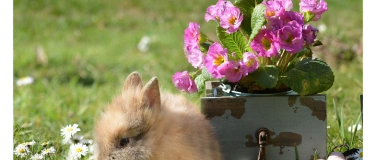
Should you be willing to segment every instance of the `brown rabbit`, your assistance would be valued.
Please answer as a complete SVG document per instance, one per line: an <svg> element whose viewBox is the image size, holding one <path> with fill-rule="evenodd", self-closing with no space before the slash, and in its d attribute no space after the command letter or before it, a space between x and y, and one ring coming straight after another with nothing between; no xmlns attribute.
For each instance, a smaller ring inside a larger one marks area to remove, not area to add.
<svg viewBox="0 0 376 160"><path fill-rule="evenodd" d="M219 144L215 138L215 136L209 123L199 111L197 106L187 101L184 96L167 93L160 93L157 77L153 77L144 87L141 78L137 72L133 72L127 78L123 87L122 94L114 98L111 104L109 104L96 122L94 132L94 138L96 145L96 157L101 160L112 159L137 160L221 160L222 156L220 152Z"/></svg>

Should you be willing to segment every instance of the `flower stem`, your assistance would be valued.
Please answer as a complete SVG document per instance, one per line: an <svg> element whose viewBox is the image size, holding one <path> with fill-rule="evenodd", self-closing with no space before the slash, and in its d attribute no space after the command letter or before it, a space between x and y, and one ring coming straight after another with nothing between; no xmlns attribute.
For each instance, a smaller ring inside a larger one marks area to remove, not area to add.
<svg viewBox="0 0 376 160"><path fill-rule="evenodd" d="M286 53L285 49L284 51L283 49L280 57L281 58L277 61L276 65L277 67L282 68L282 64L283 65Z"/></svg>

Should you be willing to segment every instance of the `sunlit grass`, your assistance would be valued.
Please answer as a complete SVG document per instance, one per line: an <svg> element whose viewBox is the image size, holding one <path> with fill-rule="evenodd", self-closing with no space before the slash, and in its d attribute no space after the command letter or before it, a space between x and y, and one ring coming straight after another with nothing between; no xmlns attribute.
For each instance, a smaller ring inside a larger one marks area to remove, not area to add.
<svg viewBox="0 0 376 160"><path fill-rule="evenodd" d="M171 76L177 71L187 70L191 67L184 57L183 48L183 32L189 22L194 21L199 23L203 32L214 34L208 36L215 37L215 23L206 23L204 19L204 12L208 6L214 4L217 0L207 1L180 1L170 0L151 3L147 1L132 0L128 1L91 1L87 0L77 1L70 0L62 1L55 1L41 0L35 1L15 0L13 11L14 28L13 33L13 79L29 76L34 78L33 84L18 87L14 81L13 90L13 149L18 144L34 140L38 143L49 141L51 146L55 146L57 157L63 156L65 148L61 146L60 128L69 124L76 123L80 125L82 135L86 138L92 138L93 122L100 111L120 90L127 75L131 72L137 70L142 76L145 82L153 76L157 76L162 89L177 93L171 82ZM356 54L356 46L360 44L362 33L362 2L355 1L327 0L329 7L329 11L323 15L322 23L327 26L327 31L318 34L325 44L313 52L332 62L332 68L336 77L333 87L325 92L327 96L327 111L328 139L327 144L328 152L336 146L345 143L360 148L363 144L362 130L358 130L353 139L347 129L358 121L360 110L360 96L363 92L363 61L362 54ZM151 40L148 52L142 52L137 49L137 44L143 36L149 36ZM37 48L42 48L47 58L48 63L37 61ZM342 117L343 131L338 125L335 107L343 112ZM198 96L187 96L192 100L199 103ZM28 127L20 127L26 123L32 124ZM345 54L353 58L346 58Z"/></svg>

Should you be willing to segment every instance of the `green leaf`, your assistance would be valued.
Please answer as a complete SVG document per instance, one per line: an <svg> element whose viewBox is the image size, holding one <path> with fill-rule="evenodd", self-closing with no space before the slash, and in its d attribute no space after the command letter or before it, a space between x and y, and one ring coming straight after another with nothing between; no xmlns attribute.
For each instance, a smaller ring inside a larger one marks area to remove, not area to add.
<svg viewBox="0 0 376 160"><path fill-rule="evenodd" d="M264 16L266 8L267 7L263 4L258 4L254 9L252 14L251 21L252 34L250 36L250 41L257 35L259 31L262 27L266 21L266 20Z"/></svg>
<svg viewBox="0 0 376 160"><path fill-rule="evenodd" d="M297 62L298 64L302 58L308 57L312 57L312 52L310 48L306 48L306 47L304 48L295 54L295 57L290 61L286 70L284 71L288 71L296 66Z"/></svg>
<svg viewBox="0 0 376 160"><path fill-rule="evenodd" d="M311 21L311 19L312 21L315 16L315 14L308 11L307 12L303 12L304 20L304 24L305 24Z"/></svg>
<svg viewBox="0 0 376 160"><path fill-rule="evenodd" d="M198 89L198 92L196 92L200 94L203 93L205 90L205 82L209 80L213 79L213 78L210 73L209 73L205 67L203 67L201 71L201 74L197 75L194 80Z"/></svg>
<svg viewBox="0 0 376 160"><path fill-rule="evenodd" d="M257 4L261 3L264 0L236 0L238 1L234 2L234 6L238 7L242 13L246 16L251 17L253 10Z"/></svg>
<svg viewBox="0 0 376 160"><path fill-rule="evenodd" d="M249 77L256 81L256 83L265 88L272 88L276 86L278 80L278 76L280 71L275 65L267 65L265 66L259 67L257 70L253 72L248 75Z"/></svg>
<svg viewBox="0 0 376 160"><path fill-rule="evenodd" d="M222 47L227 48L229 53L227 54L231 55L233 51L234 52L236 53L236 57L230 58L233 56L229 56L229 59L232 60L238 60L242 59L242 54L247 51L246 50L248 45L247 45L245 40L242 34L238 31L231 34L226 33L225 29L221 28L223 27L218 26L217 29L217 35L222 45Z"/></svg>
<svg viewBox="0 0 376 160"><path fill-rule="evenodd" d="M234 6L235 6L240 9L241 13L243 13L243 20L240 26L241 29L248 35L247 37L248 39L252 32L251 23L251 19L252 13L256 5L262 2L264 0L237 0L236 2L235 0Z"/></svg>
<svg viewBox="0 0 376 160"><path fill-rule="evenodd" d="M325 91L329 89L333 85L334 79L334 75L331 69L324 61L317 59L308 58L304 58L304 59L297 63L295 67L285 73L280 77L281 81L292 89L300 95L308 95L317 93Z"/></svg>
<svg viewBox="0 0 376 160"><path fill-rule="evenodd" d="M252 32L251 23L251 17L249 16L245 16L244 14L243 19L241 25L240 24L240 29L246 33L246 35L245 35L248 40L249 36L249 34L250 36Z"/></svg>
<svg viewBox="0 0 376 160"><path fill-rule="evenodd" d="M200 43L200 51L205 52L207 52L211 44L212 43L203 42L205 43Z"/></svg>
<svg viewBox="0 0 376 160"><path fill-rule="evenodd" d="M315 40L312 45L313 47L314 45L314 47L323 45L321 41L319 40Z"/></svg>

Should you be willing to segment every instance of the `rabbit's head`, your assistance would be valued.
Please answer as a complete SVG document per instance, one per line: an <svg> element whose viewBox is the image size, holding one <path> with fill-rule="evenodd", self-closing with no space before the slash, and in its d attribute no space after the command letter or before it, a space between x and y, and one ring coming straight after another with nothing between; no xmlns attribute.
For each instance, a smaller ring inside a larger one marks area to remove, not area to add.
<svg viewBox="0 0 376 160"><path fill-rule="evenodd" d="M159 119L156 111L161 106L160 94L157 77L152 78L144 87L141 78L137 72L132 72L127 78L124 84L121 95L117 96L113 100L105 109L95 123L94 134L94 139L96 143L96 154L98 159L121 159L138 160L149 159L152 157L155 143L154 141L158 136L149 131L150 127Z"/></svg>

